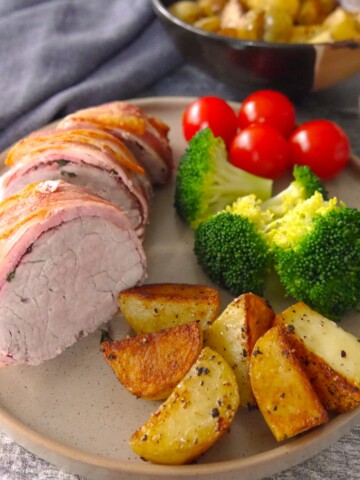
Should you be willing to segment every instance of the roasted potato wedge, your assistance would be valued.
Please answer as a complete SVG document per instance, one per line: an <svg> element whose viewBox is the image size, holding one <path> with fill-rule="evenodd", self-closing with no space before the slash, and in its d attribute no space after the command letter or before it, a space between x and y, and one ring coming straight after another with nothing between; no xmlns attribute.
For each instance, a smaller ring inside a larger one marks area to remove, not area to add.
<svg viewBox="0 0 360 480"><path fill-rule="evenodd" d="M273 309L269 306L263 298L251 293L246 293L237 298L227 306L223 312L206 330L204 334L205 344L219 353L229 364L234 371L238 383L241 399L240 404L251 409L256 402L251 389L249 374L249 368L250 356L256 341L271 327L275 316Z"/></svg>
<svg viewBox="0 0 360 480"><path fill-rule="evenodd" d="M175 387L188 371L197 359L202 349L202 330L197 321L150 334L142 335L117 341L102 342L102 348L106 360L111 366L120 382L132 393L138 397L155 400L167 398Z"/></svg>
<svg viewBox="0 0 360 480"><path fill-rule="evenodd" d="M140 334L145 333L150 333L182 324L199 321L203 328L212 323L218 315L220 306L220 299L218 290L200 285L161 283L159 284L150 284L125 290L120 293L119 298L119 307L124 317L136 333Z"/></svg>
<svg viewBox="0 0 360 480"><path fill-rule="evenodd" d="M360 406L360 344L359 339L344 330L337 324L314 311L303 302L299 302L277 315L275 319L275 324L285 324L288 337L301 363L321 401L327 410L337 413L349 411Z"/></svg>
<svg viewBox="0 0 360 480"><path fill-rule="evenodd" d="M194 365L168 398L150 418L145 425L138 429L133 435L130 441L131 448L144 459L161 464L183 464L192 461L208 449L222 436L228 431L239 404L239 396L237 384L233 371L224 359L218 354L209 348L205 347Z"/></svg>
<svg viewBox="0 0 360 480"><path fill-rule="evenodd" d="M282 441L328 421L328 416L300 363L294 354L291 346L287 339L285 326L280 325L270 328L256 343L250 359L250 377L252 389L258 405L269 427L277 440Z"/></svg>

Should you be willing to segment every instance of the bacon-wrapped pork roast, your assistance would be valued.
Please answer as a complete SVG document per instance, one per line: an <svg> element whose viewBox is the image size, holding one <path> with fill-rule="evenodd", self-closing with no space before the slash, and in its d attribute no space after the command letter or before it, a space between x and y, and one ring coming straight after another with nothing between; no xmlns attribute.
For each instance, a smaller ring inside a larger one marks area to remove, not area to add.
<svg viewBox="0 0 360 480"><path fill-rule="evenodd" d="M168 139L168 127L161 121L145 114L137 107L121 102L112 103L86 109L70 115L53 128L33 133L13 146L7 153L6 163L9 168L0 180L0 304L0 365L37 364L54 357L81 337L90 333L109 320L117 312L117 297L121 290L141 284L146 276L146 261L141 241L148 218L153 184L164 184L169 180L173 169L172 154Z"/></svg>
<svg viewBox="0 0 360 480"><path fill-rule="evenodd" d="M143 282L146 272L146 261L141 242L135 232L127 215L122 209L82 188L62 181L47 181L28 186L18 195L10 197L0 204L0 365L37 364L54 357L71 345L79 338L94 331L117 312L117 297L121 290Z"/></svg>
<svg viewBox="0 0 360 480"><path fill-rule="evenodd" d="M63 179L70 183L87 187L97 194L123 208L128 214L139 236L143 235L145 226L148 221L148 204L152 194L152 184L164 184L170 179L173 168L172 152L168 140L168 126L157 118L147 115L139 108L124 102L113 102L81 110L67 116L53 129L36 132L21 140L11 148L6 157L6 165L10 167L0 180L0 200L19 192L25 186L37 181Z"/></svg>
<svg viewBox="0 0 360 480"><path fill-rule="evenodd" d="M123 208L128 214L133 226L141 237L148 219L148 203L151 196L152 188L147 175L134 156L122 142L112 135L104 131L93 129L83 129L62 131L54 129L35 133L21 140L9 150L5 162L11 168L0 178L0 199L6 198L20 191L24 186L38 181L63 179L70 183L87 187L97 194Z"/></svg>

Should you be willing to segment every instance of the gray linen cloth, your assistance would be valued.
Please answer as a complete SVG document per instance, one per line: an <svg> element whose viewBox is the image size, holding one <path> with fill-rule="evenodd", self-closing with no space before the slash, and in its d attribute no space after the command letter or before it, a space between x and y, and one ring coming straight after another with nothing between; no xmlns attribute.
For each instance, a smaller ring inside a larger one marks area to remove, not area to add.
<svg viewBox="0 0 360 480"><path fill-rule="evenodd" d="M79 108L112 100L132 97L181 63L181 57L166 36L155 17L150 0L0 0L0 151L29 132Z"/></svg>

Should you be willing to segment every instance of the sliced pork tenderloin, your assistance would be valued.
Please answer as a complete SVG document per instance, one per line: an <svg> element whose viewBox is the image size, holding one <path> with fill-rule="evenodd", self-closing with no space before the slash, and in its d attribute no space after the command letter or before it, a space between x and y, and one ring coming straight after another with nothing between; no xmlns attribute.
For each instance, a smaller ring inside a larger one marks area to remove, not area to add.
<svg viewBox="0 0 360 480"><path fill-rule="evenodd" d="M117 297L120 291L143 282L146 274L146 261L141 242L135 232L126 213L122 209L82 188L60 181L48 181L29 186L18 195L9 198L0 204L0 365L39 364L56 356L83 336L95 331L99 326L111 319L117 311Z"/></svg>
<svg viewBox="0 0 360 480"><path fill-rule="evenodd" d="M133 155L122 142L108 133L94 130L83 129L70 131L50 130L34 134L18 142L7 154L6 163L11 168L0 178L0 200L17 193L25 186L34 182L49 180L63 179L70 183L87 187L97 194L123 208L127 213L139 236L143 235L145 225L148 221L148 205L152 192L152 188L148 177Z"/></svg>
<svg viewBox="0 0 360 480"><path fill-rule="evenodd" d="M124 102L116 101L98 106L80 110L67 116L59 122L58 127L59 129L92 127L99 128L112 133L124 142L147 171L154 185L155 184L165 184L170 178L174 168L172 152L170 146L168 137L169 127L159 119L144 113L142 109L133 105Z"/></svg>

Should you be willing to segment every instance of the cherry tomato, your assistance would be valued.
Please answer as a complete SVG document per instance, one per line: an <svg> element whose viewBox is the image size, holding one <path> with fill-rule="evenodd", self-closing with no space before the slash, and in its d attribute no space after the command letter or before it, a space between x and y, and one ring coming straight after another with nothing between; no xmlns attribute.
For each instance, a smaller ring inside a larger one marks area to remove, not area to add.
<svg viewBox="0 0 360 480"><path fill-rule="evenodd" d="M241 129L245 128L251 124L256 123L265 123L270 125L277 129L287 138L291 134L295 127L295 108L289 99L282 93L272 90L262 90L252 94L242 102L238 115L238 124Z"/></svg>
<svg viewBox="0 0 360 480"><path fill-rule="evenodd" d="M284 173L288 166L290 160L288 143L284 136L276 129L269 125L253 124L238 133L231 143L230 152L230 162L234 165L255 175L267 178L274 179Z"/></svg>
<svg viewBox="0 0 360 480"><path fill-rule="evenodd" d="M201 129L208 127L211 129L214 135L222 137L228 147L237 131L237 123L236 114L228 104L227 102L220 98L212 96L206 96L198 99L188 105L183 114L183 130L185 139L188 141Z"/></svg>
<svg viewBox="0 0 360 480"><path fill-rule="evenodd" d="M350 143L348 138L344 131L336 124L328 120L315 120L304 123L294 131L289 140L291 164L308 165L316 175L323 179L327 179L336 175L345 167L350 158Z"/></svg>

